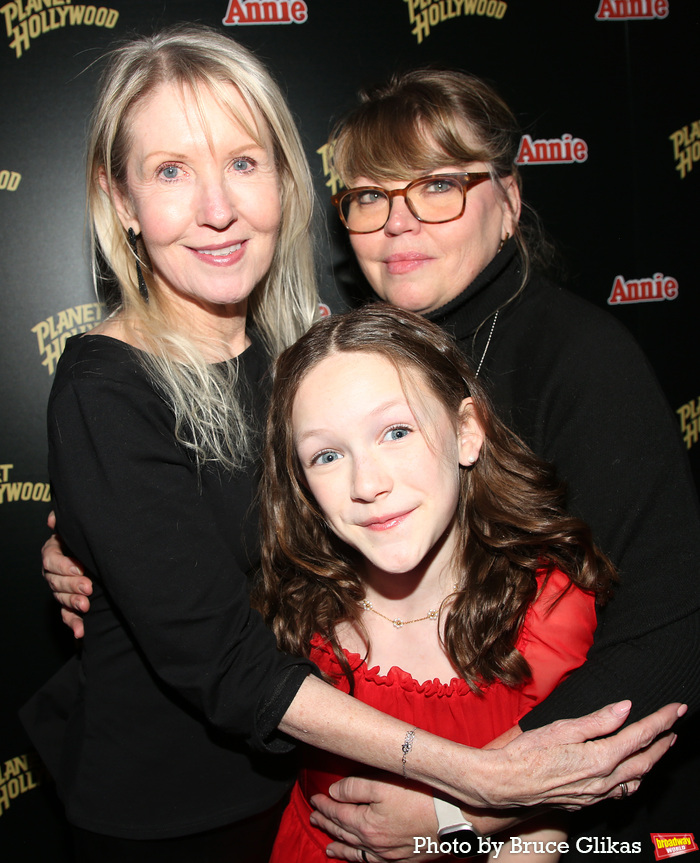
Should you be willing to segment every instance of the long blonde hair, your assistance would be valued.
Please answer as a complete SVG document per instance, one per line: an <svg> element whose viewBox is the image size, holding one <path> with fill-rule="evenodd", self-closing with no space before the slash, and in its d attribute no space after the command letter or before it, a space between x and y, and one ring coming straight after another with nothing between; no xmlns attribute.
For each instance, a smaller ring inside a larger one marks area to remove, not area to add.
<svg viewBox="0 0 700 863"><path fill-rule="evenodd" d="M102 75L96 107L92 115L87 158L87 204L93 251L93 275L99 285L105 261L116 278L116 295L110 303L138 333L142 360L154 382L174 410L178 440L191 450L198 463L214 460L233 470L240 468L251 449L251 426L236 394L236 363L207 363L200 341L176 329L166 315L152 281L147 251L140 241L136 250L149 290L148 302L139 294L135 256L117 213L112 189L126 190L126 163L130 148L129 119L135 107L164 82L179 84L191 91L197 105L205 87L242 126L249 126L231 104L229 86L233 83L253 115L267 125L280 184L282 218L271 268L248 299L248 318L272 357L291 344L312 324L317 308L312 240L313 202L312 180L296 126L281 91L263 64L248 49L206 26L171 27L151 37L138 37L111 51ZM247 129L258 142L261 130ZM99 180L105 178L106 192Z"/></svg>

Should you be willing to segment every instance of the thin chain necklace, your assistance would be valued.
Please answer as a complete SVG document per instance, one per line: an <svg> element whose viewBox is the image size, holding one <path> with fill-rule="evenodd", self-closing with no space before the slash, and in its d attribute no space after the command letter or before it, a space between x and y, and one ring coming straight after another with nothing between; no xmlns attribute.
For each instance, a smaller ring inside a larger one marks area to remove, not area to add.
<svg viewBox="0 0 700 863"><path fill-rule="evenodd" d="M426 615L422 617L409 620L405 620L399 617L391 618L387 616L375 609L372 602L364 598L360 603L363 608L374 613L384 619L392 623L396 629L400 629L409 624L426 620L437 620L439 613L439 609L430 609ZM455 582L452 587L452 594L457 590L457 583Z"/></svg>
<svg viewBox="0 0 700 863"><path fill-rule="evenodd" d="M487 352L490 345L493 334L500 310L496 310L491 327L487 341L482 355L475 373L475 377L478 377L484 361Z"/></svg>

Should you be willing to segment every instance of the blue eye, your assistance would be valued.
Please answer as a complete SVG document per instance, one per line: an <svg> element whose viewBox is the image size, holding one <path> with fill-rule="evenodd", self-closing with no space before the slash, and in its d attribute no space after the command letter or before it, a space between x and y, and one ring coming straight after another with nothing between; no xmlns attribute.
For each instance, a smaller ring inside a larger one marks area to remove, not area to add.
<svg viewBox="0 0 700 863"><path fill-rule="evenodd" d="M169 180L177 179L180 169L177 165L166 165L160 170L160 174L164 179Z"/></svg>
<svg viewBox="0 0 700 863"><path fill-rule="evenodd" d="M411 433L411 429L406 426L396 426L388 430L385 434L383 439L393 441L400 440L406 437Z"/></svg>
<svg viewBox="0 0 700 863"><path fill-rule="evenodd" d="M344 457L336 451L328 450L318 454L312 458L311 463L312 465L316 464L323 465L330 464Z"/></svg>
<svg viewBox="0 0 700 863"><path fill-rule="evenodd" d="M353 200L358 204L365 207L375 205L386 201L386 195L375 190L368 190L361 192L359 192L355 195Z"/></svg>
<svg viewBox="0 0 700 863"><path fill-rule="evenodd" d="M245 173L252 170L255 166L255 163L250 159L246 157L242 157L234 160L233 163L233 167L236 172Z"/></svg>

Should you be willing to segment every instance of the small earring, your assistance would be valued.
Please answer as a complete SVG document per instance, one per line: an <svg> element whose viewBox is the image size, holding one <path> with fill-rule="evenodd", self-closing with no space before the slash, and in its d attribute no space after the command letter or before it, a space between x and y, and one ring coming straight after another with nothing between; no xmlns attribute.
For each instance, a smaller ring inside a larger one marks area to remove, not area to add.
<svg viewBox="0 0 700 863"><path fill-rule="evenodd" d="M502 238L498 249L498 252L500 252L510 237L510 233L506 232L505 237Z"/></svg>
<svg viewBox="0 0 700 863"><path fill-rule="evenodd" d="M128 232L128 240L135 258L138 285L140 294L146 303L148 303L149 299L148 289L144 279L137 248L137 238L132 227L129 227Z"/></svg>
<svg viewBox="0 0 700 863"><path fill-rule="evenodd" d="M473 465L476 461L476 457L472 455L467 458L467 460L468 464Z"/></svg>

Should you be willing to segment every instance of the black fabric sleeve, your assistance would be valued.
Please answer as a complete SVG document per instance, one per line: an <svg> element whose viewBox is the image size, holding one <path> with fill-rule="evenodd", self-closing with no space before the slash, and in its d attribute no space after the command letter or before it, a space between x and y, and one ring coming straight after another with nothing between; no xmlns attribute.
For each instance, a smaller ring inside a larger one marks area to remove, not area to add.
<svg viewBox="0 0 700 863"><path fill-rule="evenodd" d="M181 694L213 725L244 738L257 747L279 749L281 744L270 736L311 668L309 661L283 656L260 616L249 607L246 577L235 561L230 538L239 527L231 523L229 537L222 536L219 514L201 484L223 482L222 478L202 477L173 436L171 411L140 375L110 377L103 374L73 376L52 395L49 412L50 466L59 530L69 548L84 564L105 593L107 600L146 662L161 681ZM89 652L91 627L102 625L97 614L87 616L85 650ZM260 722L260 705L264 705L265 723ZM263 727L265 740L257 731Z"/></svg>
<svg viewBox="0 0 700 863"><path fill-rule="evenodd" d="M534 448L554 463L569 489L568 507L591 525L597 543L619 567L620 579L613 599L600 611L594 646L585 665L573 673L569 679L520 722L526 730L559 718L581 715L618 699L632 698L634 720L671 701L686 701L693 710L700 706L700 651L698 647L698 571L700 559L700 520L694 487L676 423L645 358L628 333L606 314L591 315L587 306L578 326L567 326L566 338L550 367L537 369L542 385L539 397L548 407L537 431L542 440ZM567 322L576 310L568 309Z"/></svg>

